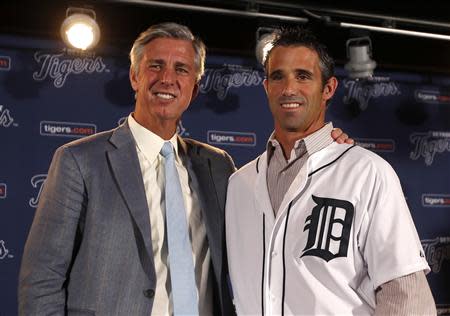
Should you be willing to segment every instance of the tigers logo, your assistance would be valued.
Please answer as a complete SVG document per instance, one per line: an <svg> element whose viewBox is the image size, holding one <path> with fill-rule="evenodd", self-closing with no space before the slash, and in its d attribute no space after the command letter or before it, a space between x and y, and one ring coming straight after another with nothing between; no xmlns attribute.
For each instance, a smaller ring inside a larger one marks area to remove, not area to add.
<svg viewBox="0 0 450 316"><path fill-rule="evenodd" d="M344 79L345 96L344 94L343 103L348 104L354 101L357 101L361 109L367 109L369 101L373 98L385 97L389 96L400 95L401 93L400 89L395 82L389 82L390 79L385 77L374 77L369 80L361 81Z"/></svg>
<svg viewBox="0 0 450 316"><path fill-rule="evenodd" d="M410 158L413 160L417 160L422 157L423 157L426 165L428 166L432 165L436 154L439 153L450 152L450 132L434 131L430 131L427 133L414 133L410 135L410 141L414 146L414 150L410 154Z"/></svg>
<svg viewBox="0 0 450 316"><path fill-rule="evenodd" d="M333 259L340 257L346 257L350 238L351 226L354 214L354 205L347 201L329 198L325 198L317 197L313 195L312 198L316 205L313 209L311 214L306 218L304 231L308 231L308 240L301 257L308 256L316 256L321 258L328 262Z"/></svg>
<svg viewBox="0 0 450 316"><path fill-rule="evenodd" d="M244 146L256 146L256 133L249 133L229 131L218 131L208 130L207 133L207 141L209 144L220 145Z"/></svg>
<svg viewBox="0 0 450 316"><path fill-rule="evenodd" d="M81 137L88 136L94 134L97 130L97 126L94 124L74 122L67 122L45 121L40 121L40 135L45 136L52 136L75 137Z"/></svg>
<svg viewBox="0 0 450 316"><path fill-rule="evenodd" d="M10 110L5 107L2 105L0 105L0 127L4 127L7 128L11 126L17 126L17 125L14 121L13 117L11 115Z"/></svg>
<svg viewBox="0 0 450 316"><path fill-rule="evenodd" d="M425 207L450 207L450 195L446 194L422 194L422 206Z"/></svg>
<svg viewBox="0 0 450 316"><path fill-rule="evenodd" d="M208 93L212 91L216 92L218 99L222 101L226 98L230 88L258 86L262 83L263 79L258 70L250 68L245 68L239 65L230 65L228 64L219 69L206 69L204 78L200 85L200 92L204 94Z"/></svg>
<svg viewBox="0 0 450 316"><path fill-rule="evenodd" d="M181 120L178 121L176 132L177 130L178 135L183 136L189 136L189 134L184 127Z"/></svg>
<svg viewBox="0 0 450 316"><path fill-rule="evenodd" d="M62 54L51 54L40 52L35 53L34 58L37 63L40 64L40 70L33 73L33 79L37 81L43 81L49 77L53 79L53 83L56 88L60 88L64 86L66 80L69 75L77 75L83 73L91 74L98 73L109 72L104 63L102 57L98 56L78 58L79 57L74 58L61 53Z"/></svg>
<svg viewBox="0 0 450 316"><path fill-rule="evenodd" d="M432 272L436 273L440 272L444 261L450 261L450 237L438 237L434 239L421 240L422 245L424 249L427 261L430 266Z"/></svg>
<svg viewBox="0 0 450 316"><path fill-rule="evenodd" d="M0 240L0 259L11 258L15 257L9 252L9 251L6 247L5 242L2 240Z"/></svg>
<svg viewBox="0 0 450 316"><path fill-rule="evenodd" d="M33 187L33 188L37 189L37 193L35 197L30 198L29 203L30 207L35 208L36 208L39 202L40 197L43 187L44 182L47 176L47 174L40 174L33 176L31 179L31 183Z"/></svg>
<svg viewBox="0 0 450 316"><path fill-rule="evenodd" d="M443 94L438 91L417 90L416 92L415 90L415 99L420 102L431 104L450 104L450 95L446 94Z"/></svg>
<svg viewBox="0 0 450 316"><path fill-rule="evenodd" d="M376 152L394 152L395 150L395 141L392 139L372 139L358 138L356 139L355 140L357 145L358 145L366 149Z"/></svg>
<svg viewBox="0 0 450 316"><path fill-rule="evenodd" d="M437 314L437 315L442 316L450 315L450 304L436 304Z"/></svg>
<svg viewBox="0 0 450 316"><path fill-rule="evenodd" d="M127 116L123 117L121 117L118 121L117 123L119 127L121 125L127 120Z"/></svg>

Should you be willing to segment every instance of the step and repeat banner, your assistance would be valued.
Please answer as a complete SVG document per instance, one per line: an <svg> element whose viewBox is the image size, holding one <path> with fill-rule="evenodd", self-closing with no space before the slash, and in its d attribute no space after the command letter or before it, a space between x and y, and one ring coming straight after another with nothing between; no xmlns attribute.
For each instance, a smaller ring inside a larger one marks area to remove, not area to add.
<svg viewBox="0 0 450 316"><path fill-rule="evenodd" d="M65 52L58 43L0 36L0 287L0 315L15 315L17 311L17 281L23 248L40 196L52 156L56 148L67 142L118 126L133 109L134 96L128 80L129 66L127 52L108 51L81 55ZM428 277L440 315L450 314L450 76L446 77L417 73L376 71L376 77L365 81L355 81L347 78L342 68L337 68L339 87L333 102L329 105L327 118L354 138L360 145L380 155L392 165L398 174L431 269ZM273 124L262 84L264 77L262 69L253 59L228 56L208 55L206 72L201 84L199 95L182 118L178 127L179 134L217 146L229 152L239 167L259 155L265 148L266 141L272 130Z"/></svg>

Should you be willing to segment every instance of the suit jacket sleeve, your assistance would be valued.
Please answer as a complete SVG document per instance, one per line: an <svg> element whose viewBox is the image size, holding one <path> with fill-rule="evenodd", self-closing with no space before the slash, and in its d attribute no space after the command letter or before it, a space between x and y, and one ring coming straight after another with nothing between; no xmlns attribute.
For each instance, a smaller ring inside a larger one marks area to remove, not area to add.
<svg viewBox="0 0 450 316"><path fill-rule="evenodd" d="M25 247L19 277L18 298L20 315L35 315L64 314L66 296L65 286L69 269L72 263L73 254L76 249L77 230L79 226L80 216L85 208L87 198L81 174L74 158L69 149L63 146L55 152L36 212Z"/></svg>

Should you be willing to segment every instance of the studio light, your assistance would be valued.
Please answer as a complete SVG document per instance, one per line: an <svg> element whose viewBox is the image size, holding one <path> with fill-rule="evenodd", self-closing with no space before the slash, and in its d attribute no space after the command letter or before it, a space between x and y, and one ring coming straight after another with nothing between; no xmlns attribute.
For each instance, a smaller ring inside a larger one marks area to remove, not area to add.
<svg viewBox="0 0 450 316"><path fill-rule="evenodd" d="M349 77L353 79L360 79L369 78L373 76L373 72L376 67L376 62L370 58L372 58L372 46L370 38L366 36L367 37L362 37L354 38L347 40L346 44L348 63L344 67L348 73Z"/></svg>
<svg viewBox="0 0 450 316"><path fill-rule="evenodd" d="M263 65L264 65L267 54L273 46L273 42L277 34L275 29L266 27L261 27L257 29L256 36L256 44L255 53L257 61Z"/></svg>
<svg viewBox="0 0 450 316"><path fill-rule="evenodd" d="M66 12L66 17L61 26L61 36L66 44L74 48L85 50L95 47L100 38L100 30L96 20L95 11L90 9L69 7Z"/></svg>

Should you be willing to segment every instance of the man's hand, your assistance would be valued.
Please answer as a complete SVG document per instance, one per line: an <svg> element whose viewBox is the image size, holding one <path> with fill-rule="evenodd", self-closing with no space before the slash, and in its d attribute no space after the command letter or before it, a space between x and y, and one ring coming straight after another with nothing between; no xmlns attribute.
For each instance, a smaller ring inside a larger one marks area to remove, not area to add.
<svg viewBox="0 0 450 316"><path fill-rule="evenodd" d="M347 134L343 132L340 128L334 128L331 133L331 137L339 144L347 143L348 144L353 144L354 142L355 141L351 138L349 138Z"/></svg>

